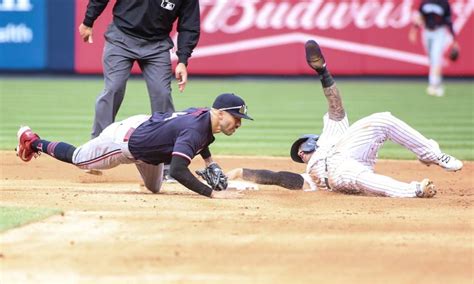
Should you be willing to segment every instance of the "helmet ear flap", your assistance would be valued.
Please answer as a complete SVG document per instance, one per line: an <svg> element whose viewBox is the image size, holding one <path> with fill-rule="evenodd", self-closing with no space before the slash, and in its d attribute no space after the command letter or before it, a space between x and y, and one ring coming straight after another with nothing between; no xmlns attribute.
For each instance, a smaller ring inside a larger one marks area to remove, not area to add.
<svg viewBox="0 0 474 284"><path fill-rule="evenodd" d="M304 144L302 150L305 152L312 152L316 150L317 146L317 140L319 139L319 135L315 134L305 134L296 140L292 145L290 151L290 155L293 161L300 163L304 163L300 156L298 154L301 145Z"/></svg>

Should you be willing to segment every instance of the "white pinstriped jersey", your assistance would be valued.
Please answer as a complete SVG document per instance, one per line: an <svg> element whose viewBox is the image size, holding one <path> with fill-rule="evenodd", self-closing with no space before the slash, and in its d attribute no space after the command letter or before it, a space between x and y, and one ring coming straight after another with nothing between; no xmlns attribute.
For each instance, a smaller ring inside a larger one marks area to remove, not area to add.
<svg viewBox="0 0 474 284"><path fill-rule="evenodd" d="M333 153L334 147L349 127L348 119L346 114L343 119L339 121L331 120L327 112L323 117L323 130L317 142L318 148L312 156L307 165L306 171L303 177L310 186L311 190L321 189L328 190L326 185L325 178L328 178L325 166L325 159ZM309 175L312 169L317 170L318 180L314 181Z"/></svg>
<svg viewBox="0 0 474 284"><path fill-rule="evenodd" d="M324 117L324 129L318 141L319 148L313 154L307 165L306 172L303 176L310 185L312 190L320 189L329 190L328 184L331 190L347 193L358 193L397 197L415 197L418 182L407 183L398 181L392 178L374 173L374 167L379 149L383 146L386 140L390 140L413 152L419 160L428 163L435 163L441 152L438 144L433 140L428 139L408 125L388 112L383 112L370 115L359 120L349 127L347 117L340 121L329 120L327 113ZM310 176L311 172L316 173L316 179L312 180Z"/></svg>

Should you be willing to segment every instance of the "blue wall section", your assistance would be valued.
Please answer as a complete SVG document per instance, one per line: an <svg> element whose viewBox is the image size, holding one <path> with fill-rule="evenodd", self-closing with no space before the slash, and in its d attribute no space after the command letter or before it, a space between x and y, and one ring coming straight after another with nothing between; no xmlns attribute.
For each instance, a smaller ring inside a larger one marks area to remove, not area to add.
<svg viewBox="0 0 474 284"><path fill-rule="evenodd" d="M48 47L47 52L47 69L55 71L73 71L74 67L74 36L77 36L77 29L74 25L74 16L75 2L71 0L47 0L48 37L47 42Z"/></svg>
<svg viewBox="0 0 474 284"><path fill-rule="evenodd" d="M39 0L19 1L17 0L0 0L0 69L13 70L19 69L23 70L42 69L46 68L46 51L47 47L46 40L47 35L46 26L46 19L45 0Z"/></svg>

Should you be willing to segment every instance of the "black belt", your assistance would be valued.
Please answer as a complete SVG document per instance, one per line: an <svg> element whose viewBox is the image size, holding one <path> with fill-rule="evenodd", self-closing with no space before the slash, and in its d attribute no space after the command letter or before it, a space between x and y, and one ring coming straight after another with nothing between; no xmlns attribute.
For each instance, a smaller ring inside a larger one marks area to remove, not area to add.
<svg viewBox="0 0 474 284"><path fill-rule="evenodd" d="M324 180L325 183L327 188L330 189L331 189L330 184L329 186L329 181L327 177L325 177ZM327 158L325 158L325 171L327 175L328 173L328 171Z"/></svg>

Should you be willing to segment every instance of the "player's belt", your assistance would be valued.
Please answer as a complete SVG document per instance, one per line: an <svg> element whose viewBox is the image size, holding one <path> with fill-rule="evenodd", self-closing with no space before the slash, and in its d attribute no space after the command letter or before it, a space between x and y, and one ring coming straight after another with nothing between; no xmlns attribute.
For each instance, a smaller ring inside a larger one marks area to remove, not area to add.
<svg viewBox="0 0 474 284"><path fill-rule="evenodd" d="M129 140L129 139L135 130L135 128L131 127L127 132L124 137L123 140L123 142L128 142Z"/></svg>
<svg viewBox="0 0 474 284"><path fill-rule="evenodd" d="M330 189L331 189L330 184L329 186L329 181L327 177L325 177L324 180L325 183L327 188ZM325 170L327 176L328 174L328 169L327 160L327 156L325 159Z"/></svg>

